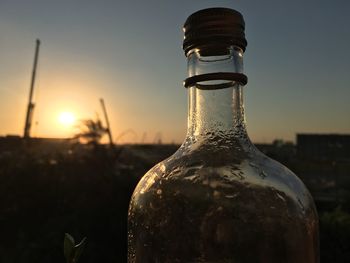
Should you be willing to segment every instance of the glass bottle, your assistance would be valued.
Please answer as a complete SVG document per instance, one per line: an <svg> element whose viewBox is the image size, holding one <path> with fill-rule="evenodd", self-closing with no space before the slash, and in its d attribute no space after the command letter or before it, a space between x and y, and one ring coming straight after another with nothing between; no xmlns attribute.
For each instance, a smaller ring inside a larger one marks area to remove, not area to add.
<svg viewBox="0 0 350 263"><path fill-rule="evenodd" d="M243 102L243 85L247 82L243 70L243 55L247 43L244 34L244 21L242 15L235 10L223 8L212 8L199 11L189 17L184 25L185 38L183 47L188 60L188 78L184 85L188 87L189 101L188 130L186 138L180 148L172 156L156 165L144 175L134 191L130 204L128 219L128 263L172 263L177 262L192 263L196 262L219 263L229 262L236 263L314 263L319 261L318 252L318 219L313 200L308 191L298 177L285 167L261 153L251 142L246 131Z"/></svg>

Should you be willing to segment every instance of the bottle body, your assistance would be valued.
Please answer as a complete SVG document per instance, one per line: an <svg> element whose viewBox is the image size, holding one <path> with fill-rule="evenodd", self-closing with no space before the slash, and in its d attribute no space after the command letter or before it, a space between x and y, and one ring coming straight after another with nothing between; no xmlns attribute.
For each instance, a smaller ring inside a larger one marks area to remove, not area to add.
<svg viewBox="0 0 350 263"><path fill-rule="evenodd" d="M128 217L128 263L135 263L260 263L318 263L318 221L317 214L312 198L304 185L290 170L261 153L251 142L246 131L243 100L243 78L239 79L243 74L243 54L246 44L244 33L244 21L240 14L232 10L215 8L199 11L188 18L184 26L185 32L184 48L188 61L188 76L187 83L189 98L188 130L184 142L175 154L152 168L141 180L137 186L131 199Z"/></svg>
<svg viewBox="0 0 350 263"><path fill-rule="evenodd" d="M203 150L200 146L189 149L184 145L170 158L158 164L145 175L138 185L132 198L129 213L129 262L209 262L213 263L234 262L267 262L314 263L318 262L318 227L317 214L311 197L301 181L288 169L265 156L252 146L249 153L241 155L246 149L236 144L236 149L217 146L217 141L210 148L207 142Z"/></svg>

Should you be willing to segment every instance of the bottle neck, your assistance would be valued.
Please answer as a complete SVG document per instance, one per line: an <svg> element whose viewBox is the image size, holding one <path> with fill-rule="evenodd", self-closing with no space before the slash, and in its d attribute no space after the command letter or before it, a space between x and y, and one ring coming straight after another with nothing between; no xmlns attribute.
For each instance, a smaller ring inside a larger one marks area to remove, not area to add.
<svg viewBox="0 0 350 263"><path fill-rule="evenodd" d="M244 139L248 139L245 126L245 120L243 100L243 88L238 82L223 80L211 80L197 83L197 85L188 88L189 104L188 121L187 142L200 142L220 141L220 139L239 138ZM224 72L243 73L243 54L242 50L236 47L229 47L225 55L207 56L203 56L199 50L193 50L188 56L188 73L189 77L209 73ZM200 85L210 85L210 89L202 89ZM219 88L224 84L226 88Z"/></svg>

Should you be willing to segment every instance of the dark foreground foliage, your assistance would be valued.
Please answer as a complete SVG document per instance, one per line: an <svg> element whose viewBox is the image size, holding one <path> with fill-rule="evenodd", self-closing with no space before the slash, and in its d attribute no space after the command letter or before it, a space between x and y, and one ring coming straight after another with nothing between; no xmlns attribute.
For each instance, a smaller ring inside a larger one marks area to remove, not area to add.
<svg viewBox="0 0 350 263"><path fill-rule="evenodd" d="M349 262L350 256L350 214L345 212L344 210L339 207L334 210L329 212L322 213L320 216L321 241L321 262Z"/></svg>
<svg viewBox="0 0 350 263"><path fill-rule="evenodd" d="M79 241L85 236L90 240L79 262L126 262L126 225L128 202L139 176L152 166L141 159L134 157L135 165L131 166L126 162L121 166L116 160L116 156L109 150L105 148L91 148L67 149L44 153L31 148L24 147L16 151L2 153L0 161L0 262L51 262L65 262L62 242L65 231L71 234Z"/></svg>
<svg viewBox="0 0 350 263"><path fill-rule="evenodd" d="M0 150L0 262L13 263L33 263L41 262L60 263L65 262L63 250L63 239L66 232L71 234L77 240L81 240L86 236L88 241L79 261L83 263L102 262L126 262L127 241L127 212L129 200L133 190L141 176L156 163L176 150L176 146L163 147L143 146L138 149L134 147L112 150L107 147L97 145L90 147L78 144L65 144L53 146L20 144L15 150ZM348 262L350 247L350 215L338 207L335 211L320 211L321 243L321 262Z"/></svg>

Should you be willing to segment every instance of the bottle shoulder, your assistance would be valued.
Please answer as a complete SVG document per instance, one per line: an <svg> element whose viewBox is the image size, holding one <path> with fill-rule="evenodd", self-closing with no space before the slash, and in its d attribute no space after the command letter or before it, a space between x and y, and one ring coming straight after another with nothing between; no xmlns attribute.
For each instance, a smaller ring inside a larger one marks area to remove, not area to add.
<svg viewBox="0 0 350 263"><path fill-rule="evenodd" d="M306 253L311 256L318 233L318 224L317 213L311 197L304 186L293 173L283 166L264 155L252 156L247 155L243 158L235 156L212 156L212 160L201 159L202 153L185 153L180 151L153 167L140 181L132 197L129 208L129 222L131 237L142 237L146 233L150 233L150 237L141 239L140 244L147 244L147 248L152 248L156 240L173 250L173 242L167 243L169 236L177 240L179 236L185 238L175 244L186 244L186 247L199 243L198 247L215 254L219 254L226 259L239 254L239 250L232 252L233 244L241 243L243 247L251 246L257 240L259 235L270 240L258 241L257 246L271 242L271 247L275 248L276 242L292 248L291 253L287 258L298 255L305 257ZM299 244L306 252L293 248L294 244ZM300 257L292 262L307 262ZM197 260L181 260L181 262L200 262ZM192 258L194 249L190 249ZM147 251L152 256L156 253ZM262 169L265 176L260 175ZM277 262L287 262L282 259ZM213 245L212 241L220 246ZM284 182L285 177L288 181Z"/></svg>
<svg viewBox="0 0 350 263"><path fill-rule="evenodd" d="M248 184L265 186L289 188L294 191L303 192L306 188L298 176L285 166L277 161L265 155L252 145L248 150L243 147L224 149L189 151L180 149L174 154L152 168L149 172L155 173L160 177L164 179L183 180L194 182L200 181L201 182L206 181L208 176L213 180L221 180L227 182L234 182L238 181L244 184Z"/></svg>
<svg viewBox="0 0 350 263"><path fill-rule="evenodd" d="M302 212L305 210L315 210L314 204L310 194L304 185L298 177L286 167L270 158L258 151L252 151L248 154L237 156L237 153L233 152L224 155L205 152L183 152L181 149L172 156L156 165L147 172L138 184L134 194L143 194L149 192L153 192L156 196L171 192L175 195L180 194L191 196L192 199L207 197L219 200L230 202L241 194L240 200L244 195L250 203L253 199L248 197L254 195L254 199L261 199L270 200L271 203L282 201L292 203L294 207Z"/></svg>

